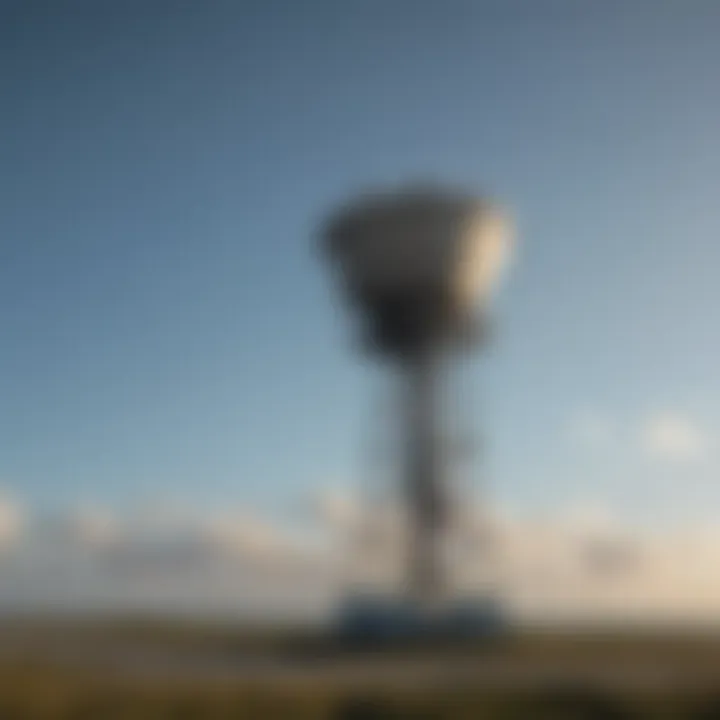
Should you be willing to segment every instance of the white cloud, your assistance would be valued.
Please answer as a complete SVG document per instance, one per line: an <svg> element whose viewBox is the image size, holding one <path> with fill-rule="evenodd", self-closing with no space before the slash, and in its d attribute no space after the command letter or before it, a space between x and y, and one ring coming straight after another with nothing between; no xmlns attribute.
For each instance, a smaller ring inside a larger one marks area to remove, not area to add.
<svg viewBox="0 0 720 720"><path fill-rule="evenodd" d="M346 530L353 527L358 523L362 510L360 500L347 489L328 488L316 494L313 504L313 508L317 517L333 529Z"/></svg>
<svg viewBox="0 0 720 720"><path fill-rule="evenodd" d="M345 520L363 514L362 506L346 496L342 503L328 502L334 510L322 516L325 544L306 545L303 534L239 509L187 514L171 523L162 517L110 517L101 510L76 512L54 520L52 533L41 521L22 522L24 515L6 501L0 505L0 523L15 540L13 552L0 555L0 604L28 607L115 607L240 613L265 611L322 613L338 594L339 570L374 571L379 582L386 582L399 567L399 514L392 510L381 516L387 534L372 526L373 556L369 563L345 554L352 547L337 540L356 525ZM590 502L545 517L523 516L487 505L466 506L462 528L470 547L460 567L459 584L465 587L497 585L514 611L532 617L613 616L671 613L688 617L701 614L720 622L720 583L714 570L720 563L720 533L709 527L658 533L629 528L600 503Z"/></svg>
<svg viewBox="0 0 720 720"><path fill-rule="evenodd" d="M0 494L0 549L7 547L18 540L22 533L25 523L25 516L20 506L4 496Z"/></svg>
<svg viewBox="0 0 720 720"><path fill-rule="evenodd" d="M49 529L56 540L62 543L70 543L88 548L103 547L116 541L121 530L119 523L110 513L101 508L82 507L75 510L62 517L55 520Z"/></svg>
<svg viewBox="0 0 720 720"><path fill-rule="evenodd" d="M641 450L651 459L679 462L686 461L696 461L703 458L708 448L709 443L706 434L694 421L687 417L676 413L668 412L661 412L647 418L640 428L639 439Z"/></svg>
<svg viewBox="0 0 720 720"><path fill-rule="evenodd" d="M693 419L681 413L670 411L657 412L647 416L634 427L630 425L623 426L607 416L595 411L585 411L576 415L567 426L567 436L572 444L585 450L596 451L620 450L624 448L633 448L650 460L680 463L698 461L705 457L711 445L710 439L704 429Z"/></svg>
<svg viewBox="0 0 720 720"><path fill-rule="evenodd" d="M218 549L242 555L269 559L279 553L287 551L290 542L280 533L279 529L248 514L237 512L209 518L201 523L198 529L198 537L211 543Z"/></svg>

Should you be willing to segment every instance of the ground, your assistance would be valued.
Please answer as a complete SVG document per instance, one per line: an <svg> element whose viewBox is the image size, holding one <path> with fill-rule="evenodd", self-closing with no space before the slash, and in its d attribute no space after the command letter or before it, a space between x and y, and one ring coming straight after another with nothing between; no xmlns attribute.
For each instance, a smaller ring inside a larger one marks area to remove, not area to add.
<svg viewBox="0 0 720 720"><path fill-rule="evenodd" d="M374 648L342 647L320 632L285 628L242 628L220 624L130 619L57 621L28 618L5 623L0 629L0 719L124 720L148 718L295 720L312 719L455 718L625 718L720 718L720 639L707 634L518 632L491 644L473 642L460 646Z"/></svg>

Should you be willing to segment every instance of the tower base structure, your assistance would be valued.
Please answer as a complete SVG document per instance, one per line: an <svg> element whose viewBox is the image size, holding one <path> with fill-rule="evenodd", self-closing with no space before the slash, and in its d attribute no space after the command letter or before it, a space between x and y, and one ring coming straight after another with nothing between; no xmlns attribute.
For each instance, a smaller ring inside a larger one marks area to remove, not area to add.
<svg viewBox="0 0 720 720"><path fill-rule="evenodd" d="M467 642L498 639L507 635L510 625L500 602L495 598L488 596L458 598L453 601L431 608L416 603L406 597L354 596L349 598L342 604L337 623L337 631L341 639L352 643L365 644L417 643L434 642Z"/></svg>

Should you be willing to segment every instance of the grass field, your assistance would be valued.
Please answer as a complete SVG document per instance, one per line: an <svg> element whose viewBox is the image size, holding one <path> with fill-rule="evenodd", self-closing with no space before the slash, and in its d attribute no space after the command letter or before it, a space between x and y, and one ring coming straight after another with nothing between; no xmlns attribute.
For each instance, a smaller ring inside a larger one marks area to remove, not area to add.
<svg viewBox="0 0 720 720"><path fill-rule="evenodd" d="M478 718L589 718L720 718L720 643L715 638L632 633L584 635L524 633L489 646L375 649L340 648L320 635L304 631L261 629L251 631L215 625L129 621L93 623L64 623L31 621L2 626L0 656L0 720L25 719L99 720L164 719L287 719Z"/></svg>

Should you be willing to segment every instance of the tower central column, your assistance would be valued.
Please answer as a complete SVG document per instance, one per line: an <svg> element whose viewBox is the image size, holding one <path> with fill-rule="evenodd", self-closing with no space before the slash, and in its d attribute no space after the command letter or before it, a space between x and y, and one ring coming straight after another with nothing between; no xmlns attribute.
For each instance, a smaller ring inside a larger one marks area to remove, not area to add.
<svg viewBox="0 0 720 720"><path fill-rule="evenodd" d="M407 495L409 515L409 544L408 582L411 596L423 606L431 606L440 601L444 594L447 581L443 557L443 538L445 530L448 500L443 469L440 429L439 406L441 358L439 349L428 343L417 349L407 361L406 429L407 433L405 490Z"/></svg>

